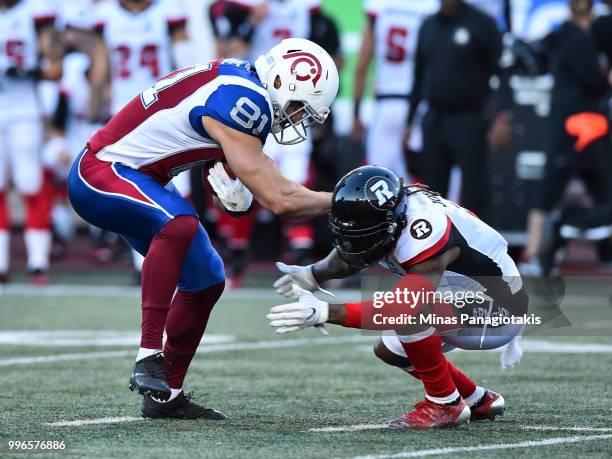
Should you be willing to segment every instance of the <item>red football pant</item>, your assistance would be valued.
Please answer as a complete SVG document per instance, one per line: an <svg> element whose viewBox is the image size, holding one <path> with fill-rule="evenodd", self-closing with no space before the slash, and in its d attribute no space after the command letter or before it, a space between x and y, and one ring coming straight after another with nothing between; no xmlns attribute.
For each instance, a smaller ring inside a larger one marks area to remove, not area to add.
<svg viewBox="0 0 612 459"><path fill-rule="evenodd" d="M153 239L151 243L143 264L142 273L142 318L140 347L151 349L162 349L163 333L171 301L179 281L181 266L200 224L195 216L179 216L168 222Z"/></svg>
<svg viewBox="0 0 612 459"><path fill-rule="evenodd" d="M168 383L172 389L182 389L183 382L191 361L195 354L206 328L211 311L223 292L225 283L222 282L200 291L194 292L177 291L170 308L166 322L167 339L164 350L165 365L168 372Z"/></svg>

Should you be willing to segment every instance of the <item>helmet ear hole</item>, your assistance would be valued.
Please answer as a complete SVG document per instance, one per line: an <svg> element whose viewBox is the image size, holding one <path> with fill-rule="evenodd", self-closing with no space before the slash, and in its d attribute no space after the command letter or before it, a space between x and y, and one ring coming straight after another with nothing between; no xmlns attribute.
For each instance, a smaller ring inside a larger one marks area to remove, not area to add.
<svg viewBox="0 0 612 459"><path fill-rule="evenodd" d="M282 83L282 81L279 75L277 75L274 81L274 87L275 89L279 89L281 87Z"/></svg>

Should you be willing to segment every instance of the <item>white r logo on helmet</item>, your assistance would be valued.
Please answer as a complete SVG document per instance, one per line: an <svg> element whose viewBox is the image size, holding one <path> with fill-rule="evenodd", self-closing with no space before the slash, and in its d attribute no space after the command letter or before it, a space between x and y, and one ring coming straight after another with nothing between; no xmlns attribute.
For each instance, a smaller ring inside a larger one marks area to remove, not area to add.
<svg viewBox="0 0 612 459"><path fill-rule="evenodd" d="M394 196L393 192L389 188L387 181L380 179L371 186L370 189L375 195L377 199L377 206L381 207Z"/></svg>
<svg viewBox="0 0 612 459"><path fill-rule="evenodd" d="M306 52L293 52L283 56L284 59L291 59L295 58L291 66L291 72L296 74L296 79L299 81L305 81L312 80L313 85L315 87L322 74L322 66L317 57L310 53Z"/></svg>

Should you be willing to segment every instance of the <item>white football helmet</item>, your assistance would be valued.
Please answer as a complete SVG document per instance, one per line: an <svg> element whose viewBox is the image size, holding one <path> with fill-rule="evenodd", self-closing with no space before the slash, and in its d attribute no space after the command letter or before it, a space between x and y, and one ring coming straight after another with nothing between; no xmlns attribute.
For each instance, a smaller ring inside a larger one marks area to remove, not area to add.
<svg viewBox="0 0 612 459"><path fill-rule="evenodd" d="M337 94L339 83L338 71L333 60L326 51L316 44L306 39L292 38L284 40L265 54L258 57L255 62L255 68L270 97L274 118L272 126L272 133L279 144L288 145L297 144L307 139L306 128L315 122L323 124L330 113L330 106ZM299 120L293 121L298 113L302 114ZM287 111L291 105L291 112Z"/></svg>

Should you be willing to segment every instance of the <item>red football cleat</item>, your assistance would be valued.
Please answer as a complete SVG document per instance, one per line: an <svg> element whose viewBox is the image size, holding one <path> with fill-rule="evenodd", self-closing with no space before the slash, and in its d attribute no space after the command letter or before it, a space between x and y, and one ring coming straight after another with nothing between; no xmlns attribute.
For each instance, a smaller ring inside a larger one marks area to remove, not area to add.
<svg viewBox="0 0 612 459"><path fill-rule="evenodd" d="M503 416L505 409L505 399L499 394L491 390L487 390L480 404L476 407L472 407L470 420L475 421L489 419L493 421L496 416Z"/></svg>
<svg viewBox="0 0 612 459"><path fill-rule="evenodd" d="M461 398L457 405L440 405L426 399L415 405L415 410L406 414L400 418L391 421L390 427L395 428L404 428L421 430L443 428L457 427L461 425L469 423L470 417L470 409Z"/></svg>

